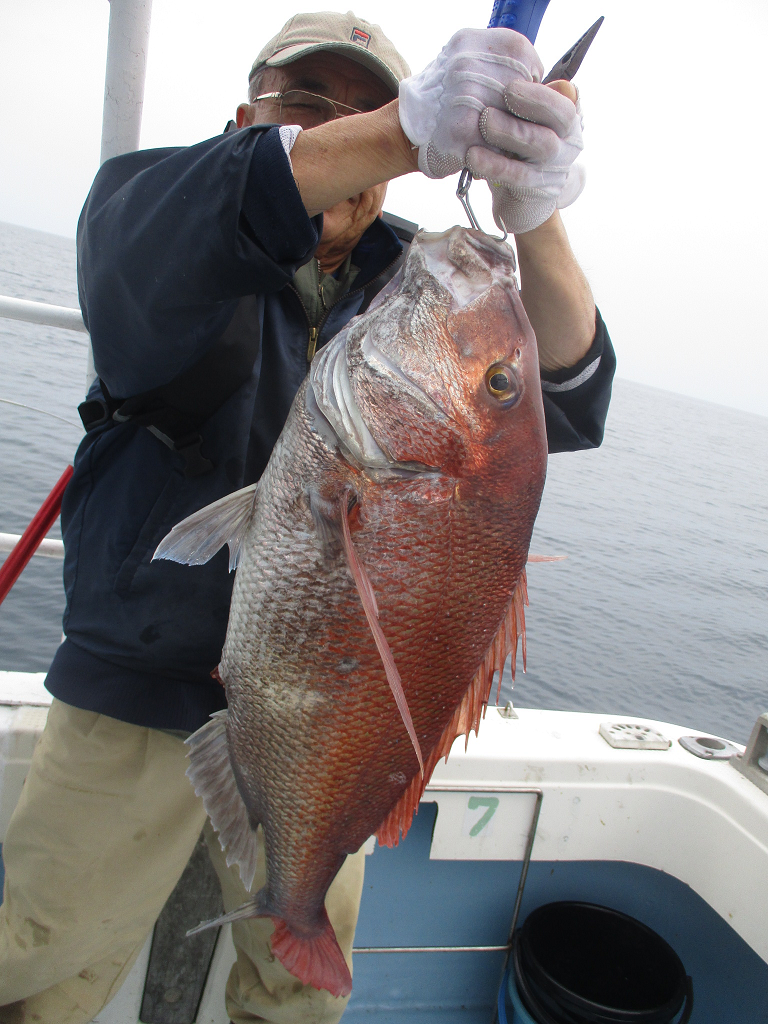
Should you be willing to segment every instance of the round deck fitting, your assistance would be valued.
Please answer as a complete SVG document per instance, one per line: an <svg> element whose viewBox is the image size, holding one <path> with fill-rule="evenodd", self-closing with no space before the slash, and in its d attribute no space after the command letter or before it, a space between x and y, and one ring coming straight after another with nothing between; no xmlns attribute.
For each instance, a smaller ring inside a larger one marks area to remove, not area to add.
<svg viewBox="0 0 768 1024"><path fill-rule="evenodd" d="M706 759L728 760L733 756L740 753L739 749L733 744L726 740L708 736L698 736L690 735L679 738L679 743L684 749L698 757Z"/></svg>

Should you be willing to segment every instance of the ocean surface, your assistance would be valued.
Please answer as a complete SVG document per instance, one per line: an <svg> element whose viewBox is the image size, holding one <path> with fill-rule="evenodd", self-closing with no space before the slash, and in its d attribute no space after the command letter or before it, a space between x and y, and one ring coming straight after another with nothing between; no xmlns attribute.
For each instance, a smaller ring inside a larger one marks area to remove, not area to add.
<svg viewBox="0 0 768 1024"><path fill-rule="evenodd" d="M618 379L601 450L553 456L531 550L536 554L567 555L566 561L529 566L528 669L514 684L506 673L501 696L523 706L637 715L660 719L745 742L757 715L768 709L768 419ZM0 532L21 533L70 460L82 435L75 406L83 397L86 368L86 335L0 319ZM0 669L45 671L60 639L64 600L59 561L35 558L0 609ZM76 307L75 241L0 223L0 294ZM39 413L5 404L4 399L42 409ZM621 338L614 338L619 360L621 369Z"/></svg>

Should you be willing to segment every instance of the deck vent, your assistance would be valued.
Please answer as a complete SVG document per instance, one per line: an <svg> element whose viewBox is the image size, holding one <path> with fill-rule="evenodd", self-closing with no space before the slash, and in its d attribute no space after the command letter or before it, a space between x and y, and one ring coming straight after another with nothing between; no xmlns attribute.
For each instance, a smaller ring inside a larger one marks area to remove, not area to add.
<svg viewBox="0 0 768 1024"><path fill-rule="evenodd" d="M731 765L756 785L764 792L768 794L768 712L761 714L754 727L744 754L737 754L731 761Z"/></svg>
<svg viewBox="0 0 768 1024"><path fill-rule="evenodd" d="M605 741L615 748L624 749L667 750L671 745L671 741L658 731L642 724L627 722L613 722L611 723L602 723L599 728L599 732Z"/></svg>

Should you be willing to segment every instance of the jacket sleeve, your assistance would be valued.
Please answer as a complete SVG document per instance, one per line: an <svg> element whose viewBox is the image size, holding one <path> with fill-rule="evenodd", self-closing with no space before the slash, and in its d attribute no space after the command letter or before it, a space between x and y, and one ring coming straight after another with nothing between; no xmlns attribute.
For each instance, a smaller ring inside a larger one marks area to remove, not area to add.
<svg viewBox="0 0 768 1024"><path fill-rule="evenodd" d="M303 206L276 128L260 127L229 133L188 148L142 151L107 160L98 173L81 214L77 235L79 296L85 322L91 334L96 369L112 395L124 398L163 385L197 361L229 324L241 296L276 291L290 281L297 267L311 258L322 230L322 217L310 220Z"/></svg>
<svg viewBox="0 0 768 1024"><path fill-rule="evenodd" d="M553 372L542 371L541 379L549 453L580 450L599 446L602 441L616 363L615 354L602 317L597 310L595 339L589 351L578 364L564 370Z"/></svg>

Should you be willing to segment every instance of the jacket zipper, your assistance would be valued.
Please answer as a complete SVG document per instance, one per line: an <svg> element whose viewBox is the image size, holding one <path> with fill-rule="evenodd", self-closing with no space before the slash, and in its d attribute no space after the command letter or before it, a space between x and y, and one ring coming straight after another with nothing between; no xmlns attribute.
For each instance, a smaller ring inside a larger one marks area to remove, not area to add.
<svg viewBox="0 0 768 1024"><path fill-rule="evenodd" d="M307 353L307 363L310 364L316 352L319 336L329 316L337 304L348 297L364 291L380 277L384 275L402 256L402 252L392 260L372 279L365 285L351 290L338 298L326 311L316 327L311 325L308 311L298 291L292 283L288 285L297 298L306 318L309 331Z"/></svg>
<svg viewBox="0 0 768 1024"><path fill-rule="evenodd" d="M317 345L317 341L319 333L319 327L315 326L310 328L309 335L309 339L307 351L307 362L310 364L315 353Z"/></svg>

